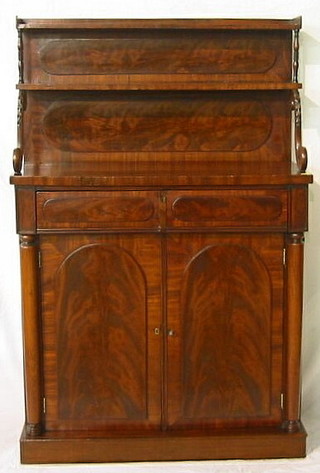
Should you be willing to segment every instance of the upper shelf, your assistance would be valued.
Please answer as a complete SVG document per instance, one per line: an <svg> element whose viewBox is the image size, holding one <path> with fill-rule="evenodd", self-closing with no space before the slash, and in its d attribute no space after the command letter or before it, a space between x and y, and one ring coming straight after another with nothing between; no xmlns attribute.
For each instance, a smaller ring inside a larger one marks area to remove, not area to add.
<svg viewBox="0 0 320 473"><path fill-rule="evenodd" d="M303 86L299 83L287 82L289 83L275 82L224 82L205 80L190 81L186 82L180 81L153 80L146 76L133 77L127 76L128 77L113 78L107 80L102 84L92 84L78 83L71 85L60 84L58 85L42 85L29 83L17 84L17 89L21 90L38 91L110 91L130 90L135 91L141 90L158 91L180 90L203 91L254 90L292 90L299 89Z"/></svg>
<svg viewBox="0 0 320 473"><path fill-rule="evenodd" d="M84 29L120 29L124 28L129 29L147 29L151 28L164 29L266 29L287 29L292 30L301 28L301 16L291 19L210 19L25 19L17 18L17 27L20 29Z"/></svg>
<svg viewBox="0 0 320 473"><path fill-rule="evenodd" d="M298 31L301 25L301 17L293 20L111 20L18 20L17 24L20 38L20 72L19 89L84 90L104 90L139 89L157 90L162 89L201 90L290 89L297 88L298 52Z"/></svg>

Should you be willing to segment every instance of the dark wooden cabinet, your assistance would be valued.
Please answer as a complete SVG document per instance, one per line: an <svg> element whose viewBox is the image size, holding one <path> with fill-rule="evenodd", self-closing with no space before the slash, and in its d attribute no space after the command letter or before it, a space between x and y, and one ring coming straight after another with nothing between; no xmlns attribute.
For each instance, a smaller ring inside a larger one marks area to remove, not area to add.
<svg viewBox="0 0 320 473"><path fill-rule="evenodd" d="M305 456L306 434L300 420L300 358L302 307L303 235L307 228L308 185L313 177L306 173L307 153L301 142L301 111L298 75L300 18L287 20L18 20L19 46L19 72L18 143L13 159L17 209L17 230L20 234L26 411L26 423L21 439L22 463L39 463L283 457Z"/></svg>

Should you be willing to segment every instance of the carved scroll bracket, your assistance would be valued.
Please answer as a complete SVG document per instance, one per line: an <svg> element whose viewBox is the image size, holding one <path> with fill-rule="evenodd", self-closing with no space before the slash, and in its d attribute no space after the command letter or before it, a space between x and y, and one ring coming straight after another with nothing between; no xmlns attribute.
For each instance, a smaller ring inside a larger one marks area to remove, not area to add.
<svg viewBox="0 0 320 473"><path fill-rule="evenodd" d="M306 148L302 144L301 121L301 105L300 96L298 90L294 90L293 92L292 109L294 113L294 138L295 146L296 162L301 173L306 171L307 165L307 152Z"/></svg>
<svg viewBox="0 0 320 473"><path fill-rule="evenodd" d="M20 148L15 148L13 152L13 163L14 175L19 176L23 173L21 173L23 161L23 156L22 152Z"/></svg>
<svg viewBox="0 0 320 473"><path fill-rule="evenodd" d="M23 114L26 108L26 95L25 91L20 90L18 98L17 117L17 147L13 153L13 167L15 175L21 175L22 166L23 162L22 141L23 129Z"/></svg>

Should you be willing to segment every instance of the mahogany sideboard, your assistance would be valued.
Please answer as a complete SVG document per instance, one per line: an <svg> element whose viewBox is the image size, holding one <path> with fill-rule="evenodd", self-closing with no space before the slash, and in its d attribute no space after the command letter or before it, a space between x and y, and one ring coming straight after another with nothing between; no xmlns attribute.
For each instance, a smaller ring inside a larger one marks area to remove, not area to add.
<svg viewBox="0 0 320 473"><path fill-rule="evenodd" d="M18 144L13 159L17 217L21 254L26 421L21 440L22 463L90 462L293 457L305 456L306 434L300 420L300 362L303 282L303 244L307 223L308 187L313 177L306 173L307 153L301 142L301 109L298 78L300 18L289 20L202 19L196 20L18 20L19 62Z"/></svg>

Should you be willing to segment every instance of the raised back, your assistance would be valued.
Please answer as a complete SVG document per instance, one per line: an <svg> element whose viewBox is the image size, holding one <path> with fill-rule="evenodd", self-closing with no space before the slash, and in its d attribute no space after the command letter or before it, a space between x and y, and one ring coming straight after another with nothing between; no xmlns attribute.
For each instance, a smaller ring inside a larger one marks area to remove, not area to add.
<svg viewBox="0 0 320 473"><path fill-rule="evenodd" d="M22 20L17 21L21 41L20 90L29 90L28 99L20 105L25 111L21 137L26 169L30 166L70 164L74 167L90 161L92 167L112 163L140 166L144 163L172 165L194 163L208 163L207 172L219 163L268 163L287 164L291 162L292 91L301 86L297 82L298 31L301 25L301 18L290 20Z"/></svg>

